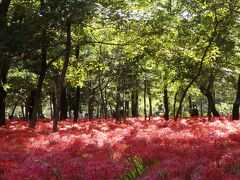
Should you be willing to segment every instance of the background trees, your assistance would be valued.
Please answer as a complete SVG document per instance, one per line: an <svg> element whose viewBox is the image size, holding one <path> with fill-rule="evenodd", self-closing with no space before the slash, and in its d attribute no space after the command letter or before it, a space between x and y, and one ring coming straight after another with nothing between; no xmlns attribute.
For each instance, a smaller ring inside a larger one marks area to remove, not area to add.
<svg viewBox="0 0 240 180"><path fill-rule="evenodd" d="M30 120L30 126L34 129L38 116L42 113L49 117L54 115L54 125L53 130L57 131L58 119L74 116L75 122L81 112L90 119L97 117L114 117L118 119L128 116L137 117L142 115L147 116L157 115L157 105L164 104L166 111L164 116L166 120L170 116L177 118L183 115L189 115L189 111L194 104L200 107L202 114L210 116L217 116L230 113L235 96L237 97L234 104L234 119L238 119L238 96L234 95L239 70L239 1L187 1L183 0L165 1L134 1L128 0L116 2L108 1L80 1L76 0L62 1L37 0L31 1L14 1L2 0L0 6L1 11L0 24L1 30L0 37L1 41L0 62L0 124L5 125L5 108L10 115L19 112Z"/></svg>

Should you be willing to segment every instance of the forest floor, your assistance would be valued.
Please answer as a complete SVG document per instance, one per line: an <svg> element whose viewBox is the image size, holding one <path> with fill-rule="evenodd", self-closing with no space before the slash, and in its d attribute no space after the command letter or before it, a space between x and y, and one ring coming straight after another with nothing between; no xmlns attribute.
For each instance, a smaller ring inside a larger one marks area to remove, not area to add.
<svg viewBox="0 0 240 180"><path fill-rule="evenodd" d="M52 123L48 120L38 121L35 131L29 128L27 122L20 120L7 121L7 127L0 127L0 179L78 179L147 179L151 180L158 179L211 179L215 180L228 179L240 179L240 121L232 121L227 117L213 118L210 122L206 117L200 118L183 118L176 122L172 120L166 122L159 118L145 122L141 119L137 119L131 118L127 119L125 124L117 124L111 119L107 120L97 119L85 122L80 121L74 125L71 120L59 122L59 131L56 133L51 133Z"/></svg>

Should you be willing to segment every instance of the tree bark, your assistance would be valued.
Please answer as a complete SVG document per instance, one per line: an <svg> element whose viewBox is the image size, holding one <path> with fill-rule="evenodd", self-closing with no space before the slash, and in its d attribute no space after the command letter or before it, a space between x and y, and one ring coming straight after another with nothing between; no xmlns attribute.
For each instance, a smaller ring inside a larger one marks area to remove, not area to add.
<svg viewBox="0 0 240 180"><path fill-rule="evenodd" d="M153 115L152 104L152 99L150 87L148 86L147 92L148 94L149 108L149 121Z"/></svg>
<svg viewBox="0 0 240 180"><path fill-rule="evenodd" d="M164 118L165 120L169 120L169 105L168 94L168 90L166 86L164 89L164 110L165 108Z"/></svg>
<svg viewBox="0 0 240 180"><path fill-rule="evenodd" d="M80 88L81 87L77 86L75 94L75 98L74 101L75 99L74 108L74 122L77 122L79 111L79 107L80 93Z"/></svg>
<svg viewBox="0 0 240 180"><path fill-rule="evenodd" d="M209 91L205 93L206 98L207 96L208 104L208 116L211 116L211 112L213 116L216 117L220 116L220 115L215 106L215 100L211 92Z"/></svg>
<svg viewBox="0 0 240 180"><path fill-rule="evenodd" d="M118 122L120 119L120 112L121 100L119 87L117 87L116 98L116 102L115 113L115 117Z"/></svg>
<svg viewBox="0 0 240 180"><path fill-rule="evenodd" d="M132 117L138 117L139 116L138 109L138 90L136 89L137 90L133 90L131 95L131 99L132 103L131 104L132 113Z"/></svg>
<svg viewBox="0 0 240 180"><path fill-rule="evenodd" d="M100 110L101 108L100 116L105 118L106 120L107 118L107 114L106 99L104 97L104 90L101 86L102 82L101 84L101 80L100 75L98 80L99 82L100 96L100 100L101 98L100 103L101 101L100 105L101 103L101 107Z"/></svg>
<svg viewBox="0 0 240 180"><path fill-rule="evenodd" d="M54 118L56 114L56 93L55 92L51 92L51 96L52 106L52 117L50 118Z"/></svg>
<svg viewBox="0 0 240 180"><path fill-rule="evenodd" d="M11 116L11 118L13 118L17 105L18 104L15 104L12 111Z"/></svg>
<svg viewBox="0 0 240 180"><path fill-rule="evenodd" d="M5 108L5 99L7 95L7 93L4 88L4 84L8 83L7 82L7 75L9 67L9 61L10 61L7 57L5 50L1 51L3 52L0 51L0 56L2 56L0 60L0 126L5 125L6 125ZM0 4L0 24L1 32L3 32L7 30L7 15L11 1L12 0L2 0ZM0 41L3 41L3 39L0 39Z"/></svg>
<svg viewBox="0 0 240 180"><path fill-rule="evenodd" d="M148 81L144 80L144 118L145 122L147 119L147 115L146 102L147 88L147 82Z"/></svg>
<svg viewBox="0 0 240 180"><path fill-rule="evenodd" d="M127 100L125 100L125 116L128 117L129 117L129 101Z"/></svg>
<svg viewBox="0 0 240 180"><path fill-rule="evenodd" d="M24 120L25 118L24 105L21 105L22 117Z"/></svg>
<svg viewBox="0 0 240 180"><path fill-rule="evenodd" d="M47 62L46 64L47 58L47 49L46 45L43 45L41 53L42 54L41 59L41 67L40 74L39 76L36 90L34 94L33 107L32 107L33 109L32 116L29 117L30 123L30 127L34 129L36 125L36 121L38 117L38 115L37 117L39 111L41 100L42 93L42 89L46 74L47 68ZM46 37L45 31L43 34L44 37Z"/></svg>
<svg viewBox="0 0 240 180"><path fill-rule="evenodd" d="M94 111L94 104L93 104L95 97L95 90L93 89L92 88L90 83L89 89L88 102L88 116L89 120L92 120L94 116L93 117Z"/></svg>
<svg viewBox="0 0 240 180"><path fill-rule="evenodd" d="M65 77L69 62L70 58L71 48L71 22L70 17L67 21L66 26L66 32L67 36L66 45L64 61L63 68L61 73L57 82L57 99L56 108L56 112L53 123L53 132L57 132L57 127L59 119L59 114L61 106L61 99L63 86Z"/></svg>
<svg viewBox="0 0 240 180"><path fill-rule="evenodd" d="M34 88L32 91L31 89L31 91L28 104L28 120L30 120L30 122L33 118L33 109L35 98L34 99L36 91ZM31 121L30 124L31 126Z"/></svg>
<svg viewBox="0 0 240 180"><path fill-rule="evenodd" d="M177 91L174 96L173 110L173 114L175 122L177 119L176 111L176 107L177 99L178 91Z"/></svg>
<svg viewBox="0 0 240 180"><path fill-rule="evenodd" d="M36 91L33 98L34 98L33 109L33 113L29 120L30 120L30 127L34 129L35 129L36 123L38 116L40 105L41 103L42 89L44 82L46 74L47 68L47 33L45 29L43 27L42 33L42 37L41 47L42 45L41 52L41 66L40 73L37 84ZM42 0L41 3L41 10L42 10L45 4L44 0ZM42 112L41 113L42 115Z"/></svg>
<svg viewBox="0 0 240 180"><path fill-rule="evenodd" d="M193 107L191 95L189 93L188 97L189 107L189 112L190 114Z"/></svg>
<svg viewBox="0 0 240 180"><path fill-rule="evenodd" d="M233 104L232 115L232 120L239 120L239 113L240 99L240 75L238 76L237 89L236 96L235 100Z"/></svg>
<svg viewBox="0 0 240 180"><path fill-rule="evenodd" d="M66 87L63 87L62 91L61 102L60 118L60 120L66 120L68 116L67 115L68 109L67 96Z"/></svg>
<svg viewBox="0 0 240 180"><path fill-rule="evenodd" d="M203 94L204 95L205 95L208 101L208 116L210 120L211 116L212 114L215 117L221 116L220 115L215 106L215 99L213 95L213 89L214 77L213 72L211 72L208 82L208 84L206 88L203 87L205 86L200 86L200 89Z"/></svg>

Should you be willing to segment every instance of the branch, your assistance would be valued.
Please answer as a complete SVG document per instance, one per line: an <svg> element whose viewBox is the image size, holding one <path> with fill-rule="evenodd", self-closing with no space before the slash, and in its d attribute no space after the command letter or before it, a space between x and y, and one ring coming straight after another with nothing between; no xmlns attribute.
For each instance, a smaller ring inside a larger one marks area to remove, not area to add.
<svg viewBox="0 0 240 180"><path fill-rule="evenodd" d="M175 120L177 120L179 115L180 115L181 107L182 107L182 103L185 97L187 92L190 88L196 81L201 73L203 65L203 63L206 57L208 52L211 47L215 37L216 37L217 33L217 31L220 21L217 21L215 25L214 30L210 39L209 40L208 45L206 47L202 57L200 63L197 73L192 79L192 81L191 81L183 92L183 94L180 100L180 102L177 113Z"/></svg>
<svg viewBox="0 0 240 180"><path fill-rule="evenodd" d="M64 54L65 50L65 49L62 51L57 55L50 60L49 60L47 64L47 68L54 62L57 60Z"/></svg>

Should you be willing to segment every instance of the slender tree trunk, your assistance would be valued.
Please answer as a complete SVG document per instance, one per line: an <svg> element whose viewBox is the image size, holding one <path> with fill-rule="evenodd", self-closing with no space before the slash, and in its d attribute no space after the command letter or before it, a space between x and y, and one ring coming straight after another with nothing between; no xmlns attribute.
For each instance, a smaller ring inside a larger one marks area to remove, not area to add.
<svg viewBox="0 0 240 180"><path fill-rule="evenodd" d="M116 117L115 117L118 122L120 119L120 113L121 99L119 87L117 87L116 98L116 102L115 113Z"/></svg>
<svg viewBox="0 0 240 180"><path fill-rule="evenodd" d="M178 91L177 91L174 96L174 101L173 110L174 120L176 121L178 117L176 113L176 107L177 99Z"/></svg>
<svg viewBox="0 0 240 180"><path fill-rule="evenodd" d="M101 84L101 79L99 75L99 85L100 89L99 87L100 91L100 97L101 101L100 99L101 104L100 102L101 106L101 114L100 112L101 115L100 116L105 118L106 120L107 117L106 104L104 96L104 88L103 90L101 86L102 82Z"/></svg>
<svg viewBox="0 0 240 180"><path fill-rule="evenodd" d="M57 132L57 127L59 119L59 114L61 106L61 98L63 86L65 77L69 62L70 58L71 48L71 21L72 20L68 19L66 25L66 31L67 37L66 46L64 62L62 71L57 82L57 99L56 108L56 112L53 123L53 132Z"/></svg>
<svg viewBox="0 0 240 180"><path fill-rule="evenodd" d="M77 86L75 96L75 101L74 105L75 103L74 108L74 122L77 122L79 111L79 107L80 93L80 88L81 87Z"/></svg>
<svg viewBox="0 0 240 180"><path fill-rule="evenodd" d="M203 103L201 99L200 106L200 113L202 117L203 115Z"/></svg>
<svg viewBox="0 0 240 180"><path fill-rule="evenodd" d="M127 100L125 100L125 113L126 117L129 117L129 101Z"/></svg>
<svg viewBox="0 0 240 180"><path fill-rule="evenodd" d="M94 116L94 104L93 104L95 97L95 90L90 88L92 87L90 85L89 90L88 105L88 116L89 120L92 120Z"/></svg>
<svg viewBox="0 0 240 180"><path fill-rule="evenodd" d="M169 105L168 94L168 90L166 86L164 89L164 110L165 108L164 118L165 120L169 120Z"/></svg>
<svg viewBox="0 0 240 180"><path fill-rule="evenodd" d="M96 107L97 105L96 110L96 118L99 118L101 116L100 113L101 115L100 110L101 106L100 108L99 97L98 100Z"/></svg>
<svg viewBox="0 0 240 180"><path fill-rule="evenodd" d="M189 107L189 111L191 114L192 107L193 109L192 99L191 95L188 96Z"/></svg>
<svg viewBox="0 0 240 180"><path fill-rule="evenodd" d="M147 82L148 81L144 80L144 119L146 122L147 118L147 113L146 102L147 88Z"/></svg>
<svg viewBox="0 0 240 180"><path fill-rule="evenodd" d="M51 92L52 95L51 96L52 105L53 109L52 117L50 118L54 118L56 114L56 93L55 92Z"/></svg>
<svg viewBox="0 0 240 180"><path fill-rule="evenodd" d="M138 90L136 89L137 90L133 90L131 96L132 101L131 105L132 107L131 106L132 112L132 117L138 117L139 116L138 109Z"/></svg>
<svg viewBox="0 0 240 180"><path fill-rule="evenodd" d="M148 94L149 109L149 121L153 115L152 104L152 100L150 87L149 86L147 92Z"/></svg>
<svg viewBox="0 0 240 180"><path fill-rule="evenodd" d="M13 118L17 105L18 104L15 104L12 111L11 116Z"/></svg>
<svg viewBox="0 0 240 180"><path fill-rule="evenodd" d="M108 109L108 100L107 96L108 98L107 94L107 90L106 87L104 91L105 103L105 118L106 120L108 116L109 118Z"/></svg>
<svg viewBox="0 0 240 180"><path fill-rule="evenodd" d="M31 121L33 118L33 109L35 98L34 99L36 91L34 88L32 91L31 89L31 93L29 98L28 111L28 119ZM31 125L31 122L30 123Z"/></svg>
<svg viewBox="0 0 240 180"><path fill-rule="evenodd" d="M25 119L25 118L24 105L21 105L22 118Z"/></svg>
<svg viewBox="0 0 240 180"><path fill-rule="evenodd" d="M53 112L52 100L52 96L51 91L49 95L49 99L50 113L50 118L52 118Z"/></svg>
<svg viewBox="0 0 240 180"><path fill-rule="evenodd" d="M240 99L240 74L238 78L237 89L236 96L235 100L233 104L232 115L232 120L239 120L239 113Z"/></svg>
<svg viewBox="0 0 240 180"><path fill-rule="evenodd" d="M74 117L74 111L75 101L75 97L76 93L73 98L72 95L72 91L74 91L74 89L70 88L68 90L67 96L67 100L68 106L67 104L68 108L68 117L70 117L70 118Z"/></svg>
<svg viewBox="0 0 240 180"><path fill-rule="evenodd" d="M240 75L238 76L237 89L236 96L235 100L233 104L232 115L232 120L239 120L239 113L240 99Z"/></svg>
<svg viewBox="0 0 240 180"><path fill-rule="evenodd" d="M61 102L60 118L60 120L65 120L69 117L67 115L68 109L67 94L67 92L66 87L63 87L62 91Z"/></svg>
<svg viewBox="0 0 240 180"><path fill-rule="evenodd" d="M43 108L41 99L40 99L38 112L38 116L40 119L43 118L44 114L43 116Z"/></svg>

